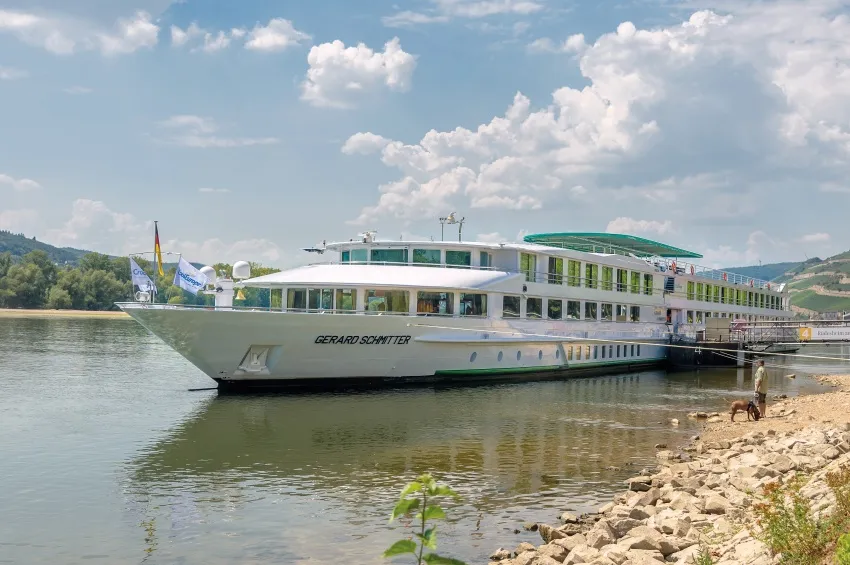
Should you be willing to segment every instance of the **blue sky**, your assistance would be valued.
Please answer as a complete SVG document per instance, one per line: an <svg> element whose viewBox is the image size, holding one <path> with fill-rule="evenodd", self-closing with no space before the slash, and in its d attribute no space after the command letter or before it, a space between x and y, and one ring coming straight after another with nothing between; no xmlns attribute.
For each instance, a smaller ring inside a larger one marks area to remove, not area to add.
<svg viewBox="0 0 850 565"><path fill-rule="evenodd" d="M118 254L149 249L153 220L158 220L165 247L197 261L248 259L283 267L312 260L297 249L325 240L347 239L366 229L377 229L380 238L439 236L438 217L453 211L466 217L465 234L489 241L511 241L530 231L618 231L656 238L704 253L708 264L728 266L833 254L850 248L848 164L850 160L850 23L845 2L569 2L550 0L420 0L408 2L161 0L0 0L0 226L54 243Z"/></svg>

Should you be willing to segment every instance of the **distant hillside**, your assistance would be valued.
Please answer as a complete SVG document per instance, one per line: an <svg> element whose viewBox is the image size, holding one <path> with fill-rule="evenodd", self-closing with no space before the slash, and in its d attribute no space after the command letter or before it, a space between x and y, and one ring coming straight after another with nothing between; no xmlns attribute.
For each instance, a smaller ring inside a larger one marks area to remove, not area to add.
<svg viewBox="0 0 850 565"><path fill-rule="evenodd" d="M732 267L723 269L723 270L745 276L768 281L772 281L781 277L787 272L795 270L801 263L795 262L784 262L782 263L777 263L761 265L741 267Z"/></svg>
<svg viewBox="0 0 850 565"><path fill-rule="evenodd" d="M0 230L0 253L11 252L13 257L19 258L28 253L35 250L42 250L46 252L52 261L60 265L69 264L76 265L80 258L90 251L71 248L61 248L42 242L38 241L34 238L28 238L21 234L16 234L6 231Z"/></svg>
<svg viewBox="0 0 850 565"><path fill-rule="evenodd" d="M783 277L777 280L788 283L792 306L802 311L823 312L850 311L850 251L823 260L814 258L800 264L798 268L792 269Z"/></svg>

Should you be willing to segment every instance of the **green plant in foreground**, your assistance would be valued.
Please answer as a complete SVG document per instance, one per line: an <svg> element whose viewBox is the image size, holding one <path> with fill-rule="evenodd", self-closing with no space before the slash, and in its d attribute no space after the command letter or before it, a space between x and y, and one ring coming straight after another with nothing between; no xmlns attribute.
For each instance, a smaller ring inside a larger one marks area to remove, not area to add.
<svg viewBox="0 0 850 565"><path fill-rule="evenodd" d="M835 557L838 564L841 565L850 565L850 533L846 533L839 538L838 544Z"/></svg>
<svg viewBox="0 0 850 565"><path fill-rule="evenodd" d="M692 560L693 565L714 565L715 563L712 554L707 546L701 545L700 549L697 553L693 555Z"/></svg>
<svg viewBox="0 0 850 565"><path fill-rule="evenodd" d="M416 512L414 519L417 530L414 535L418 542L408 539L398 541L383 553L384 558L407 554L412 554L416 559L417 565L466 565L462 561L441 556L431 552L423 555L425 549L436 550L436 526L429 526L429 522L446 518L446 514L440 506L433 503L434 498L447 496L457 499L458 495L446 485L438 485L430 474L423 474L414 481L405 486L401 493L399 501L393 510L390 522L401 516L408 516Z"/></svg>

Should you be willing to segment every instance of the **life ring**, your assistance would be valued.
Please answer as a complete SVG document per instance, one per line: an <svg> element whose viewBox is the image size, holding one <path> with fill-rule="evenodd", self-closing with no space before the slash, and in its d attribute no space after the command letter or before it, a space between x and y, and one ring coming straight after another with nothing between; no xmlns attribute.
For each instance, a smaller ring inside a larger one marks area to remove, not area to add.
<svg viewBox="0 0 850 565"><path fill-rule="evenodd" d="M726 272L724 272L723 275L723 279L724 281L728 281L728 276Z"/></svg>

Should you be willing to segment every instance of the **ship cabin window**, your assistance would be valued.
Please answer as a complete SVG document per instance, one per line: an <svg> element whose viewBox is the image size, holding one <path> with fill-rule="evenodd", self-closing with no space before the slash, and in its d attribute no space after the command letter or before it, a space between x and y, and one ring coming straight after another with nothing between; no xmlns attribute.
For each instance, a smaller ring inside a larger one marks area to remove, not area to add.
<svg viewBox="0 0 850 565"><path fill-rule="evenodd" d="M460 296L460 310L459 314L462 316L466 316L487 317L487 294L461 293Z"/></svg>
<svg viewBox="0 0 850 565"><path fill-rule="evenodd" d="M535 282L536 277L537 259L536 255L527 253L520 253L520 271L525 274L526 280L528 282Z"/></svg>
<svg viewBox="0 0 850 565"><path fill-rule="evenodd" d="M628 313L627 315L628 310L627 306L618 304L616 307L616 322L626 322L628 319Z"/></svg>
<svg viewBox="0 0 850 565"><path fill-rule="evenodd" d="M601 321L613 321L613 308L612 304L603 303L601 306Z"/></svg>
<svg viewBox="0 0 850 565"><path fill-rule="evenodd" d="M295 289L289 288L291 289L287 289L287 309L296 310L307 310L307 288Z"/></svg>
<svg viewBox="0 0 850 565"><path fill-rule="evenodd" d="M348 251L342 251L340 257L340 262L342 263L346 263L350 261L350 254L351 254L350 250L346 250Z"/></svg>
<svg viewBox="0 0 850 565"><path fill-rule="evenodd" d="M408 249L372 249L370 259L371 263L408 264Z"/></svg>
<svg viewBox="0 0 850 565"><path fill-rule="evenodd" d="M576 360L581 360L582 358L582 346L580 345L578 345L576 349L577 350L576 355Z"/></svg>
<svg viewBox="0 0 850 565"><path fill-rule="evenodd" d="M754 297L754 293L752 292L748 292L747 301L747 305L748 307L752 307L753 305Z"/></svg>
<svg viewBox="0 0 850 565"><path fill-rule="evenodd" d="M480 254L480 259L479 263L481 268L492 268L493 264L492 254L488 252L482 251Z"/></svg>
<svg viewBox="0 0 850 565"><path fill-rule="evenodd" d="M605 359L606 357L606 347L604 346L602 346L602 359Z"/></svg>
<svg viewBox="0 0 850 565"><path fill-rule="evenodd" d="M649 274L644 274L644 294L651 296L653 293L654 279L653 275Z"/></svg>
<svg viewBox="0 0 850 565"><path fill-rule="evenodd" d="M427 292L419 291L417 294L417 313L424 315L432 314L445 315L452 315L454 312L453 308L454 304L454 293L436 292Z"/></svg>
<svg viewBox="0 0 850 565"><path fill-rule="evenodd" d="M568 286L576 287L580 286L581 280L581 261L569 260L568 263Z"/></svg>
<svg viewBox="0 0 850 565"><path fill-rule="evenodd" d="M408 291L398 290L371 290L367 289L365 292L366 300L366 311L369 313L382 313L386 312L399 313L409 313L409 295Z"/></svg>
<svg viewBox="0 0 850 565"><path fill-rule="evenodd" d="M438 249L413 249L412 261L414 264L435 265L441 265L441 251Z"/></svg>
<svg viewBox="0 0 850 565"><path fill-rule="evenodd" d="M308 290L308 311L329 310L333 309L333 289L311 289Z"/></svg>
<svg viewBox="0 0 850 565"><path fill-rule="evenodd" d="M585 302L585 320L591 320L595 321L598 320L598 304L595 302Z"/></svg>
<svg viewBox="0 0 850 565"><path fill-rule="evenodd" d="M549 257L548 262L548 283L553 284L557 284L559 285L563 283L563 259L554 257Z"/></svg>
<svg viewBox="0 0 850 565"><path fill-rule="evenodd" d="M594 346L593 349L593 358L596 359L598 358L598 350L599 346Z"/></svg>
<svg viewBox="0 0 850 565"><path fill-rule="evenodd" d="M520 296L505 295L503 298L503 307L502 318L520 318Z"/></svg>
<svg viewBox="0 0 850 565"><path fill-rule="evenodd" d="M627 292L628 275L628 271L624 269L617 269L617 292Z"/></svg>
<svg viewBox="0 0 850 565"><path fill-rule="evenodd" d="M337 311L341 311L344 313L352 312L356 310L357 304L357 292L353 289L336 289L336 303L335 307Z"/></svg>
<svg viewBox="0 0 850 565"><path fill-rule="evenodd" d="M641 290L641 273L637 272L631 272L631 285L630 292L634 294L640 294Z"/></svg>
<svg viewBox="0 0 850 565"><path fill-rule="evenodd" d="M631 306L630 309L630 321L633 322L639 322L640 320L640 307L638 306Z"/></svg>
<svg viewBox="0 0 850 565"><path fill-rule="evenodd" d="M703 322L703 312L699 311L697 312L696 313L696 323L698 324L702 324Z"/></svg>
<svg viewBox="0 0 850 565"><path fill-rule="evenodd" d="M621 346L619 345L617 345L616 352L616 356L618 359L621 355L620 356L621 350Z"/></svg>
<svg viewBox="0 0 850 565"><path fill-rule="evenodd" d="M720 288L719 286L720 294L720 303L724 303L725 304L727 302L726 297L726 293L727 289L726 288L721 286Z"/></svg>
<svg viewBox="0 0 850 565"><path fill-rule="evenodd" d="M630 356L633 357L635 356L635 345L633 344L631 344L630 352Z"/></svg>
<svg viewBox="0 0 850 565"><path fill-rule="evenodd" d="M637 346L637 356L640 356L641 354L640 349L641 345L639 343Z"/></svg>
<svg viewBox="0 0 850 565"><path fill-rule="evenodd" d="M361 249L352 249L350 253L350 261L356 263L366 263L368 256L367 249Z"/></svg>
<svg viewBox="0 0 850 565"><path fill-rule="evenodd" d="M694 300L695 296L695 283L692 281L688 281L687 284L687 299L690 300Z"/></svg>
<svg viewBox="0 0 850 565"><path fill-rule="evenodd" d="M721 287L718 285L714 285L713 288L713 302L715 303L719 303L721 295L720 296Z"/></svg>
<svg viewBox="0 0 850 565"><path fill-rule="evenodd" d="M588 360L590 359L591 350L591 346L590 345L586 345L585 348L585 359Z"/></svg>
<svg viewBox="0 0 850 565"><path fill-rule="evenodd" d="M455 266L471 266L471 252L467 251L446 250L446 265L450 267Z"/></svg>
<svg viewBox="0 0 850 565"><path fill-rule="evenodd" d="M567 354L567 358L569 361L573 360L573 346L569 346L568 349Z"/></svg>
<svg viewBox="0 0 850 565"><path fill-rule="evenodd" d="M526 317L530 319L542 319L542 298L534 298L530 297L526 299Z"/></svg>
<svg viewBox="0 0 850 565"><path fill-rule="evenodd" d="M613 290L613 268L603 266L602 271L602 280L601 289L609 291Z"/></svg>
<svg viewBox="0 0 850 565"><path fill-rule="evenodd" d="M762 292L760 295L760 308L762 308L762 310L765 306L765 296Z"/></svg>
<svg viewBox="0 0 850 565"><path fill-rule="evenodd" d="M613 358L613 345L609 345L608 348L609 358Z"/></svg>
<svg viewBox="0 0 850 565"><path fill-rule="evenodd" d="M692 324L694 321L694 312L689 310L688 312L687 310L687 323Z"/></svg>
<svg viewBox="0 0 850 565"><path fill-rule="evenodd" d="M563 312L562 311L563 304L562 300L558 299L548 299L547 312L548 318L554 320L558 320L562 319Z"/></svg>
<svg viewBox="0 0 850 565"><path fill-rule="evenodd" d="M697 283L696 287L697 299L699 301L705 301L704 287L704 283Z"/></svg>
<svg viewBox="0 0 850 565"><path fill-rule="evenodd" d="M713 300L712 289L712 285L711 285L707 283L705 285L705 301L712 302Z"/></svg>
<svg viewBox="0 0 850 565"><path fill-rule="evenodd" d="M579 320L581 317L581 303L578 301L567 301L567 319L575 320Z"/></svg>
<svg viewBox="0 0 850 565"><path fill-rule="evenodd" d="M585 287L587 288L596 289L598 280L598 265L587 263L585 265Z"/></svg>

